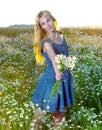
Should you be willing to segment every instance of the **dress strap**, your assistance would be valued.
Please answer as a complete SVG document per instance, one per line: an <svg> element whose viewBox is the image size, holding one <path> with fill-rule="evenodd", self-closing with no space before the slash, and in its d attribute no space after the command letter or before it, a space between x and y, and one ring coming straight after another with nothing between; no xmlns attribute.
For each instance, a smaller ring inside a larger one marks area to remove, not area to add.
<svg viewBox="0 0 102 130"><path fill-rule="evenodd" d="M43 48L45 43L47 42L51 43L51 39L47 38L47 39L42 40L40 45L42 53L43 52L42 49L43 51L42 47Z"/></svg>
<svg viewBox="0 0 102 130"><path fill-rule="evenodd" d="M44 44L44 43L49 42L50 44L51 40L52 39L47 39L49 38L45 39L41 42L41 45L43 48Z"/></svg>

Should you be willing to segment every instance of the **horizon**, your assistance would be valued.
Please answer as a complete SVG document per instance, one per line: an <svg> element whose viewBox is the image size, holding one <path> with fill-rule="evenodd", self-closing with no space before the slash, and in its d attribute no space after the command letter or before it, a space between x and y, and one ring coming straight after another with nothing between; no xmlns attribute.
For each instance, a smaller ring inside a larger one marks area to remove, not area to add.
<svg viewBox="0 0 102 130"><path fill-rule="evenodd" d="M93 28L102 29L102 25L100 26L94 25L90 25L92 26L64 26L59 28ZM0 27L1 28L11 28L9 27L13 28L14 25L15 27L18 26L34 26L34 24L13 24L8 26L2 27Z"/></svg>

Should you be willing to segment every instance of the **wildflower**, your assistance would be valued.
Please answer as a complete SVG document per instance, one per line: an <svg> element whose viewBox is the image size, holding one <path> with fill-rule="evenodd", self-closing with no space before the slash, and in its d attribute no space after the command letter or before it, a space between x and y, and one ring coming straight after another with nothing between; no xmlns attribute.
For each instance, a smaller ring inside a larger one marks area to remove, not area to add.
<svg viewBox="0 0 102 130"><path fill-rule="evenodd" d="M55 57L55 61L57 64L57 66L60 72L62 72L66 70L71 70L72 71L75 65L76 59L76 57L75 56L71 57L71 56L66 57L65 55L61 54L57 54ZM61 95L60 89L59 91L60 85L60 81L62 80L57 80L52 91L51 96L53 97L57 94L55 93L60 93Z"/></svg>

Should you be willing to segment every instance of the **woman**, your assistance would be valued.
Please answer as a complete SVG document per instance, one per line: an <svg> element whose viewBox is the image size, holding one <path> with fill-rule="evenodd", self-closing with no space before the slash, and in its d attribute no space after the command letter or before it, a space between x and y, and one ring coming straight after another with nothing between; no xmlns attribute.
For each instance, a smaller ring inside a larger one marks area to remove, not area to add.
<svg viewBox="0 0 102 130"><path fill-rule="evenodd" d="M72 77L71 73L67 70L62 73L58 70L57 65L54 59L54 58L56 55L57 54L63 54L67 56L68 56L68 46L64 37L60 30L58 29L57 25L57 21L49 11L45 10L39 12L36 18L35 32L34 39L34 51L35 53L36 61L38 64L42 64L46 63L47 65L47 67L38 84L34 93L33 99L32 102L38 106L38 110L39 109L37 114L35 114L36 126L35 130L39 130L40 122L40 120L38 114L43 116L43 110L49 112L51 112L54 116L54 126L56 127L59 122L61 122L65 112L66 107L69 107L75 104L74 97L73 87L72 82ZM60 88L61 94L57 93L55 97L52 98L51 95L52 90L56 81L57 80L61 80Z"/></svg>

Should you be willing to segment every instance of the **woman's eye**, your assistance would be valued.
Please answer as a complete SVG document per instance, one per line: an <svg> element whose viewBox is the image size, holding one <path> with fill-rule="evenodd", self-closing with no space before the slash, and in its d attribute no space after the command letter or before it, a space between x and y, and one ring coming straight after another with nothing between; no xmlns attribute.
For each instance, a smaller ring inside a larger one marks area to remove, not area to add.
<svg viewBox="0 0 102 130"><path fill-rule="evenodd" d="M47 22L51 21L49 20L51 19L47 19Z"/></svg>

